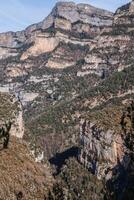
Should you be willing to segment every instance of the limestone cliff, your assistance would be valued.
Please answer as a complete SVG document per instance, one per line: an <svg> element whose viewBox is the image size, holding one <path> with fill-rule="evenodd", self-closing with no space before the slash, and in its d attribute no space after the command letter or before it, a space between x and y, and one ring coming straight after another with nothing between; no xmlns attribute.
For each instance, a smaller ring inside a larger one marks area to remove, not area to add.
<svg viewBox="0 0 134 200"><path fill-rule="evenodd" d="M89 38L95 36L100 33L101 27L108 26L112 24L112 16L113 14L107 11L100 9L94 7L89 5L84 4L80 4L61 2L63 3L57 3L50 15L41 22L30 26L21 32L15 32L17 33L12 32L4 33L0 34L0 50L1 54L0 58L6 58L12 56L18 56L22 54L22 58L20 59L25 59L30 56L37 56L40 54L47 52L52 52L58 44L58 41L62 41L66 40L66 36L62 38L58 36L52 37L51 33L47 34L48 29L50 33L51 29L59 30L63 31L67 31L67 34L74 33L78 34L79 33L86 33Z"/></svg>
<svg viewBox="0 0 134 200"><path fill-rule="evenodd" d="M121 137L121 135L116 133L112 130L110 130L104 131L102 127L98 128L95 122L88 122L86 121L82 124L80 134L81 147L82 147L80 156L79 158L81 163L90 170L100 179L104 178L107 180L111 178L112 176L112 171L113 167L117 165L119 160L123 160L124 152L124 148L123 140Z"/></svg>
<svg viewBox="0 0 134 200"><path fill-rule="evenodd" d="M20 104L19 109L20 109L13 120L12 119L13 123L10 133L12 133L10 134L17 137L18 138L23 138L24 132L24 124L23 113L23 109L21 105Z"/></svg>
<svg viewBox="0 0 134 200"><path fill-rule="evenodd" d="M101 76L105 74L106 75L108 70L116 70L120 71L124 69L125 67L129 67L131 65L129 64L133 62L133 44L134 46L133 39L133 26L134 28L133 19L134 10L133 7L133 0L132 2L128 4L123 6L116 11L114 15L113 20L112 26L105 27L97 38L97 42L91 46L91 48L85 59L85 63L82 68L82 71L77 75L82 76L85 72L86 74L95 73Z"/></svg>
<svg viewBox="0 0 134 200"><path fill-rule="evenodd" d="M0 125L4 124L6 121L10 120L12 122L12 126L10 132L10 134L19 138L23 138L24 132L24 128L23 111L22 106L20 102L13 96L7 93L1 93L0 96L1 97L0 100Z"/></svg>
<svg viewBox="0 0 134 200"><path fill-rule="evenodd" d="M133 182L131 186L131 179L134 179L132 174L134 169L133 166L134 161L133 157L134 151L134 145L133 140L134 134L133 127L134 103L130 101L129 105L125 104L126 108L119 108L115 112L113 107L111 111L110 109L112 119L111 120L111 124L107 121L110 120L108 115L109 111L109 107L105 116L102 110L102 118L94 121L91 116L91 121L87 120L81 121L80 134L80 140L81 150L79 156L80 162L100 179L104 179L106 182L112 180L114 175L118 177L116 177L118 184L118 191L120 187L127 191L128 187L133 188ZM127 182L125 178L121 180L121 178L123 174L128 177ZM112 188L114 188L114 180L111 184ZM121 185L124 180L124 185ZM118 193L115 195L120 196ZM114 191L114 193L117 189L117 187Z"/></svg>

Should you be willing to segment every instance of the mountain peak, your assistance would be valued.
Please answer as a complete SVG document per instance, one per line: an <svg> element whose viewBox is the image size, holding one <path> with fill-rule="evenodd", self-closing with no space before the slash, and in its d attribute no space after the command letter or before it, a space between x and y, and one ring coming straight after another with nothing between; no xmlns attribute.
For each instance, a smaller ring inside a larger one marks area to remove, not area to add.
<svg viewBox="0 0 134 200"><path fill-rule="evenodd" d="M72 1L67 2L69 1L58 1L55 6L70 6L68 5L73 6L71 5L76 5L76 3Z"/></svg>
<svg viewBox="0 0 134 200"><path fill-rule="evenodd" d="M85 23L90 23L92 24L94 18L98 17L102 19L102 18L107 17L112 18L113 14L112 12L102 9L94 7L94 6L87 4L79 3L81 4L76 4L73 2L58 2L53 9L51 13L52 16L55 17L59 17L64 18L68 20L72 23L73 23L80 20L81 21Z"/></svg>
<svg viewBox="0 0 134 200"><path fill-rule="evenodd" d="M117 9L116 14L121 13L127 12L131 13L129 14L134 13L134 1L132 0L132 1L122 6Z"/></svg>

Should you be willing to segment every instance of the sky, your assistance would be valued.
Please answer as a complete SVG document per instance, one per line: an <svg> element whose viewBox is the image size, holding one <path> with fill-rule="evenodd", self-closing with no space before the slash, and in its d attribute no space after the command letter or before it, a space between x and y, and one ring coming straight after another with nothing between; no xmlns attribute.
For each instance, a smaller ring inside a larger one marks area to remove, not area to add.
<svg viewBox="0 0 134 200"><path fill-rule="evenodd" d="M28 26L35 23L42 21L51 11L54 6L58 0L0 0L0 32L13 31L17 31L25 29ZM76 3L85 3L93 5L97 7L98 7L109 10L114 12L118 7L129 2L129 0L71 0L69 1L73 1Z"/></svg>

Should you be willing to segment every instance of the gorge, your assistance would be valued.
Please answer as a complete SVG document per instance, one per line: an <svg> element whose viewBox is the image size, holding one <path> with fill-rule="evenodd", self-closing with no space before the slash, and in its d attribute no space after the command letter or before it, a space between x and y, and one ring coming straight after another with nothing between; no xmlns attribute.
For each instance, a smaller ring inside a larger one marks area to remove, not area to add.
<svg viewBox="0 0 134 200"><path fill-rule="evenodd" d="M0 169L4 175L0 180L0 199L5 200L23 199L26 200L99 200L105 199L110 200L114 199L125 200L133 199L134 191L134 151L133 147L134 123L134 112L133 108L134 90L134 1L131 2L118 8L115 13L110 12L87 4L76 4L72 2L58 2L47 17L42 21L27 27L24 31L14 32L0 33L0 126L10 119L13 123L11 131L11 138L8 149L0 151L0 156L3 161L0 165ZM121 174L124 173L123 179Z"/></svg>

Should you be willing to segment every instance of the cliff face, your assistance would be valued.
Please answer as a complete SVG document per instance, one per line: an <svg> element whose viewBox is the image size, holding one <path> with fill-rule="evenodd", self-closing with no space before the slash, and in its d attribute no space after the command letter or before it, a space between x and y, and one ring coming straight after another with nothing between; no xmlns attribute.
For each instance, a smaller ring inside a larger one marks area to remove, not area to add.
<svg viewBox="0 0 134 200"><path fill-rule="evenodd" d="M19 109L20 109L13 120L13 124L10 132L11 134L12 135L17 137L18 138L23 138L24 132L24 126L23 111L22 107L20 104Z"/></svg>
<svg viewBox="0 0 134 200"><path fill-rule="evenodd" d="M82 68L81 75L84 74L84 70L87 73L93 73L102 74L105 70L106 75L108 70L116 70L120 71L124 69L125 67L129 67L131 65L129 64L133 62L133 44L134 46L133 39L133 12L134 14L133 6L133 2L129 3L129 4L125 5L118 9L117 10L114 15L113 20L112 26L105 27L97 38L97 43L94 45L92 45L91 49L87 55L85 59L85 64Z"/></svg>
<svg viewBox="0 0 134 200"><path fill-rule="evenodd" d="M20 60L25 60L30 57L37 56L47 52L51 52L52 54L53 61L50 60L46 66L54 68L63 68L77 64L73 63L68 59L69 64L65 66L65 63L60 62L61 54L57 57L53 51L59 46L60 42L79 44L83 46L88 44L90 46L89 51L85 59L85 63L82 68L83 69L77 73L81 76L85 74L94 73L101 74L104 68L107 72L107 68L112 68L121 70L127 65L128 67L129 64L125 62L125 54L124 49L127 49L128 53L129 53L133 46L133 41L132 37L133 31L133 2L126 5L120 8L116 11L115 15L107 11L100 9L94 7L89 5L84 4L65 3L57 3L49 16L41 22L37 24L32 25L21 32L17 32L15 33L11 32L5 33L0 34L0 45L1 59L6 58L12 56L19 56ZM83 60L83 57L79 58ZM22 65L19 66L22 68ZM125 28L127 25L127 29Z"/></svg>
<svg viewBox="0 0 134 200"><path fill-rule="evenodd" d="M93 25L98 27L103 26L111 25L112 21L112 13L105 10L96 8L87 4L80 4L76 5L75 3L67 3L61 2L63 3L57 3L51 14L54 18L60 17L65 19L71 22L71 24L82 21L85 24Z"/></svg>
<svg viewBox="0 0 134 200"><path fill-rule="evenodd" d="M56 29L54 30L60 29L61 31L69 31L75 33L87 33L87 36L91 37L99 34L101 27L107 26L112 24L112 13L107 11L96 8L89 5L81 4L77 5L73 3L57 3L49 16L41 22L33 25L27 28L23 31L14 33L12 32L4 33L0 34L0 46L1 58L5 58L11 56L16 56L22 54L22 58L20 59L25 59L30 56L37 56L42 53L49 52L53 51L60 41L66 41L66 32L63 38L55 34L53 38L51 33L47 34L47 29ZM29 44L32 46L28 49ZM26 49L23 51L24 47Z"/></svg>
<svg viewBox="0 0 134 200"><path fill-rule="evenodd" d="M90 170L100 179L104 178L107 180L111 178L112 176L112 169L118 164L119 160L122 161L123 159L125 146L120 134L115 133L113 130L110 130L104 131L102 127L99 128L95 123L85 121L82 125L81 128L80 135L81 147L82 147L79 159L82 164ZM125 163L124 163L124 164L128 165Z"/></svg>
<svg viewBox="0 0 134 200"><path fill-rule="evenodd" d="M110 12L85 4L63 3L57 3L48 17L41 22L30 26L23 31L14 33L12 32L4 33L0 34L0 45L1 59L0 63L2 76L0 77L4 83L14 83L14 78L28 81L29 76L36 69L37 71L42 70L45 68L62 69L74 66L80 64L81 67L76 68L78 78L90 74L95 74L101 77L105 77L113 71L120 71L129 66L133 59L133 2L116 11L115 16ZM36 59L40 60L40 62L36 63ZM121 24L120 20L124 20Z"/></svg>
<svg viewBox="0 0 134 200"><path fill-rule="evenodd" d="M133 166L134 160L134 144L133 140L134 136L134 103L132 100L129 105L125 104L126 108L121 108L124 110L120 116L120 112L116 111L116 116L114 112L111 112L111 115L116 119L111 119L112 126L111 124L112 129L110 129L110 123L107 123L108 117L109 107L107 110L106 118L99 119L96 121L92 122L93 119L91 117L91 121L82 121L81 125L80 134L80 139L81 149L79 157L80 162L100 179L104 179L109 190L109 195L110 196L106 195L107 199L112 198L118 199L119 198L126 198L130 199L133 189L133 178L134 164ZM99 123L100 120L104 122Z"/></svg>
<svg viewBox="0 0 134 200"><path fill-rule="evenodd" d="M10 129L10 134L17 137L18 138L23 138L24 132L24 128L23 111L22 106L14 96L10 95L7 93L0 93L0 121L0 125L4 124L6 121L10 121L12 122L11 131Z"/></svg>
<svg viewBox="0 0 134 200"><path fill-rule="evenodd" d="M121 27L124 23L125 24L128 26L125 28L129 29L132 28L134 21L133 21L134 5L134 1L132 1L132 2L125 5L117 9L116 14L115 12L114 24L119 24Z"/></svg>
<svg viewBox="0 0 134 200"><path fill-rule="evenodd" d="M90 50L86 57L85 61L85 65L83 66L82 71L88 71L88 73L96 71L103 68L107 68L117 66L114 68L120 68L116 65L122 64L120 58L122 58L120 54L123 53L123 49L127 47L128 49L132 47L133 43L131 38L133 31L133 2L126 5L118 9L114 15L110 12L100 9L94 7L86 4L80 4L61 2L63 3L57 3L48 17L41 22L30 26L23 31L14 33L12 32L4 33L0 34L0 45L1 59L13 56L13 57L18 56L22 61L30 57L37 56L47 52L51 52L53 56L53 51L57 48L60 42L70 43L84 45L88 44L90 46ZM57 56L52 65L49 63L47 66L54 68L59 68L60 61ZM62 68L67 67L64 63L61 64ZM112 47L114 52L108 49ZM74 65L71 62L69 66ZM127 30L125 27L122 26L127 26ZM22 68L21 64L19 68Z"/></svg>

